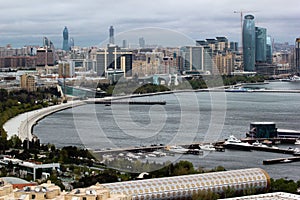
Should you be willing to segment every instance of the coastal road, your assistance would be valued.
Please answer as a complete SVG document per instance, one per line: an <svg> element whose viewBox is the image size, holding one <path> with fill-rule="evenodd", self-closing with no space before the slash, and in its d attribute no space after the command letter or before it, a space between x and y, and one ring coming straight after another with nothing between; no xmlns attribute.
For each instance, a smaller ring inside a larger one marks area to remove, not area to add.
<svg viewBox="0 0 300 200"><path fill-rule="evenodd" d="M32 133L32 127L40 120L46 116L59 111L62 110L82 105L86 104L85 102L81 101L77 100L79 101L69 101L69 102L57 105L51 106L37 110L32 111L21 114L11 119L5 123L3 127L7 133L8 138L12 137L13 135L17 135L22 141L27 138L31 140L33 136Z"/></svg>

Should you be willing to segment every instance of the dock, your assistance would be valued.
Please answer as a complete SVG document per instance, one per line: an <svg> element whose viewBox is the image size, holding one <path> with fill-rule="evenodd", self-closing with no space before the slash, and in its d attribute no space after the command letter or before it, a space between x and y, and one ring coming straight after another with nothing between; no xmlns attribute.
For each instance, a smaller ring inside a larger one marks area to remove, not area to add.
<svg viewBox="0 0 300 200"><path fill-rule="evenodd" d="M115 104L122 104L139 105L166 105L166 101L97 101L93 102L89 102L87 103L102 104L108 105Z"/></svg>
<svg viewBox="0 0 300 200"><path fill-rule="evenodd" d="M265 165L276 164L285 163L296 162L300 161L300 156L295 156L293 157L281 158L271 159L263 160L263 164Z"/></svg>
<svg viewBox="0 0 300 200"><path fill-rule="evenodd" d="M286 154L291 154L291 155L295 152L291 149L284 149L280 148L268 147L252 146L249 148L252 150L260 151L269 152L277 153Z"/></svg>

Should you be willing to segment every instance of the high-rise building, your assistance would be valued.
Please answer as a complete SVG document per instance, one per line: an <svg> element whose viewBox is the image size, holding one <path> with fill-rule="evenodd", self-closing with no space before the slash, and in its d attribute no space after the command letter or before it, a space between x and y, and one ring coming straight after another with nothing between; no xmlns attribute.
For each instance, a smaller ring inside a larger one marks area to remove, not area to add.
<svg viewBox="0 0 300 200"><path fill-rule="evenodd" d="M104 49L97 51L96 61L97 61L96 67L97 73L97 75L102 76L104 76L108 69L109 70L120 70L124 72L125 76L130 77L128 76L132 76L132 63L133 61L132 56L132 52L130 51L125 51L121 49L117 46L108 45L108 47Z"/></svg>
<svg viewBox="0 0 300 200"><path fill-rule="evenodd" d="M109 33L109 44L114 44L115 43L114 38L114 30L113 26L110 26Z"/></svg>
<svg viewBox="0 0 300 200"><path fill-rule="evenodd" d="M256 44L255 49L255 58L256 62L261 62L266 63L267 61L267 29L265 28L259 27L255 27L256 37L256 41L255 39Z"/></svg>
<svg viewBox="0 0 300 200"><path fill-rule="evenodd" d="M72 36L70 39L70 46L69 44L70 48L74 47L75 43L74 45L75 41L74 43L74 38Z"/></svg>
<svg viewBox="0 0 300 200"><path fill-rule="evenodd" d="M37 56L36 66L40 67L47 66L47 65L50 66L54 66L55 55L54 54L54 50L49 48L49 50L46 46L45 48L41 48L37 49L36 58Z"/></svg>
<svg viewBox="0 0 300 200"><path fill-rule="evenodd" d="M267 62L268 64L272 64L273 60L273 53L272 44L272 40L271 36L267 36L267 43L266 41L267 45L266 44L267 48L267 51L266 56Z"/></svg>
<svg viewBox="0 0 300 200"><path fill-rule="evenodd" d="M298 72L299 74L300 70L300 38L296 38L295 45L295 66L296 70L295 68L296 72Z"/></svg>
<svg viewBox="0 0 300 200"><path fill-rule="evenodd" d="M128 41L124 39L122 42L122 48L125 48L123 49L128 48L127 42Z"/></svg>
<svg viewBox="0 0 300 200"><path fill-rule="evenodd" d="M140 48L144 48L145 46L145 39L142 37L140 37L139 40L139 46Z"/></svg>
<svg viewBox="0 0 300 200"><path fill-rule="evenodd" d="M63 61L65 62L60 62L58 66L58 73L60 78L70 78L74 77L75 73L75 69L74 64L73 66L71 62L67 62Z"/></svg>
<svg viewBox="0 0 300 200"><path fill-rule="evenodd" d="M202 46L187 46L183 48L183 53L184 61L183 70L186 71L203 71L204 69L204 61L203 57L204 55Z"/></svg>
<svg viewBox="0 0 300 200"><path fill-rule="evenodd" d="M63 31L63 45L62 49L65 51L69 51L69 35L67 27L65 27Z"/></svg>
<svg viewBox="0 0 300 200"><path fill-rule="evenodd" d="M246 15L244 18L243 29L243 33L242 37L243 43L243 55L244 67L244 71L254 71L255 69L255 48L256 44L255 39L255 25L254 16L252 15Z"/></svg>
<svg viewBox="0 0 300 200"><path fill-rule="evenodd" d="M230 42L230 50L234 52L238 52L238 47L239 49L238 45L238 42Z"/></svg>

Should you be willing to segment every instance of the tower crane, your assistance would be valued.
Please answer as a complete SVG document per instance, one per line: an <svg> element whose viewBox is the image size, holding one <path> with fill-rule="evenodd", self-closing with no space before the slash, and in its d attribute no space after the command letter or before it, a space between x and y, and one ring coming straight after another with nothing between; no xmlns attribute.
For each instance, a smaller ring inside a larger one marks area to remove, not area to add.
<svg viewBox="0 0 300 200"><path fill-rule="evenodd" d="M244 13L257 12L257 11L242 10L238 10L240 11L234 11L234 13L239 14L240 14L240 19L241 33L241 48L242 46L242 40L243 26L243 15Z"/></svg>

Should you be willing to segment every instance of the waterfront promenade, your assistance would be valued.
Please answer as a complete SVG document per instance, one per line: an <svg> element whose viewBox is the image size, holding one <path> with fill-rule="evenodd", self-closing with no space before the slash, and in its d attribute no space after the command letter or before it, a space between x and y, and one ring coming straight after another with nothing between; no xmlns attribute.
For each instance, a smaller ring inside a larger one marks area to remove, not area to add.
<svg viewBox="0 0 300 200"><path fill-rule="evenodd" d="M83 105L86 103L82 101L68 101L70 102L60 104L58 105L51 106L37 110L32 111L24 113L21 114L11 119L5 123L3 127L7 133L8 138L12 137L13 135L17 135L22 141L27 138L31 140L33 136L32 133L32 129L35 124L40 120L45 117L51 114L59 111L77 106Z"/></svg>

